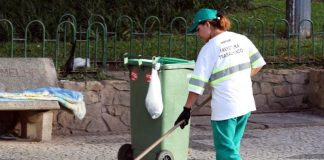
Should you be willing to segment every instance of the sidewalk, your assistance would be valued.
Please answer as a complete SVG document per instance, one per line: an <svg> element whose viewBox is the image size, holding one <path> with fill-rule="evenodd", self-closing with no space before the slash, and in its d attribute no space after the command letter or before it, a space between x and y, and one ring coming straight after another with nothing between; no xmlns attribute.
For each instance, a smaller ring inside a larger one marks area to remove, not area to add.
<svg viewBox="0 0 324 160"><path fill-rule="evenodd" d="M324 115L316 115L309 112L296 112L294 113L278 113L256 114L251 115L241 146L241 155L244 160L288 160L292 159L301 160L310 160L308 159L317 160L324 159ZM192 148L192 153L190 157L191 160L214 160L214 155L211 128L205 125L211 121L205 117L197 117L193 119L191 139L190 147Z"/></svg>
<svg viewBox="0 0 324 160"><path fill-rule="evenodd" d="M320 116L307 113L273 113L269 114L253 114L250 119L241 147L241 153L244 160L286 160L294 159L298 160L315 159L324 159L324 116ZM0 160L8 159L17 160L15 159L54 160L116 160L118 149L123 144L130 143L130 133L100 133L102 134L71 135L67 136L59 135L53 135L53 141L41 143L24 141L20 140L16 141L0 141ZM192 122L190 142L190 151L189 160L214 160L214 154L211 130L209 124L210 122L209 117L193 117Z"/></svg>

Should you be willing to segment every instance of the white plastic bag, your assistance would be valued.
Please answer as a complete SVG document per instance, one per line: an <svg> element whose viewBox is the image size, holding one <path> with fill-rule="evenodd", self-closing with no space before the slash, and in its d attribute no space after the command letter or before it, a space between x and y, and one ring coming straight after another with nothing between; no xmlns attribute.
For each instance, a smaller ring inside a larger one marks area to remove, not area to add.
<svg viewBox="0 0 324 160"><path fill-rule="evenodd" d="M161 83L158 74L157 70L159 69L159 64L156 64L156 65L155 69L153 66L151 74L151 78L148 90L145 101L146 107L147 110L152 118L153 119L155 119L159 117L162 113L163 109L163 105L161 89Z"/></svg>
<svg viewBox="0 0 324 160"><path fill-rule="evenodd" d="M79 57L75 58L74 59L73 71L77 69L78 68L86 67L89 68L90 66L90 59L88 58L84 58L86 59Z"/></svg>

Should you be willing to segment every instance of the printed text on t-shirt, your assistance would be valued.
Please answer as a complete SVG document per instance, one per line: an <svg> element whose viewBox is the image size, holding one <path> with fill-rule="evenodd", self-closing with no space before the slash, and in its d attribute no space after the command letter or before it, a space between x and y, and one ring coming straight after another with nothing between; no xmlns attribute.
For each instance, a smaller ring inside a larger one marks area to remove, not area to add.
<svg viewBox="0 0 324 160"><path fill-rule="evenodd" d="M227 46L220 49L220 51L219 58L222 59L232 55L238 54L243 52L243 50L238 44L234 44L234 45Z"/></svg>

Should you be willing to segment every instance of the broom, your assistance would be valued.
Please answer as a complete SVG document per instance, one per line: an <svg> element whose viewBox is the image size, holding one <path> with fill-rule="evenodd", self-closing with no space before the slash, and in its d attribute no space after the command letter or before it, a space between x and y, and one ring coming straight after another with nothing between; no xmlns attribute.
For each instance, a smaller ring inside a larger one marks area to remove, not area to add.
<svg viewBox="0 0 324 160"><path fill-rule="evenodd" d="M184 120L182 120L169 130L165 133L157 140L147 148L133 160L140 160L142 158L155 147L160 143L176 129L183 123L186 121ZM201 109L204 105L210 101L212 97L210 96L207 98L200 104L196 107L191 110L191 114L192 113Z"/></svg>

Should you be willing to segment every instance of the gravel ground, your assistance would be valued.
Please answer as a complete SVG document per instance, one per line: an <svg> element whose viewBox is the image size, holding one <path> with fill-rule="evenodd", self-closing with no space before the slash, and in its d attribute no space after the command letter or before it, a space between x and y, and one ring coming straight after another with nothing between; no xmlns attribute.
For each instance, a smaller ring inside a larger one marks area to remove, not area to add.
<svg viewBox="0 0 324 160"><path fill-rule="evenodd" d="M241 155L244 160L278 160L299 159L297 160L306 159L324 159L324 127L320 126L313 126L309 127L294 127L284 128L262 129L248 129L245 133L241 146ZM191 142L190 146L192 149L192 153L188 159L195 160L211 160L216 158L213 151L213 146L212 137L211 133L201 130L193 129L191 137Z"/></svg>
<svg viewBox="0 0 324 160"><path fill-rule="evenodd" d="M116 160L118 149L122 144L129 143L131 137L129 133L101 133L99 134L88 134L70 135L66 136L62 135L53 135L52 141L48 142L32 142L20 139L13 141L8 141L0 140L0 160L18 160L22 159L35 160ZM324 159L324 125L318 125L296 126L292 125L283 127L279 126L271 128L267 127L252 127L250 123L241 145L241 155L244 160L288 160L292 159L301 160L307 159L316 160ZM200 125L195 124L191 127L190 148L190 154L188 159L193 160L212 160L216 158L213 150L212 134L209 125Z"/></svg>

